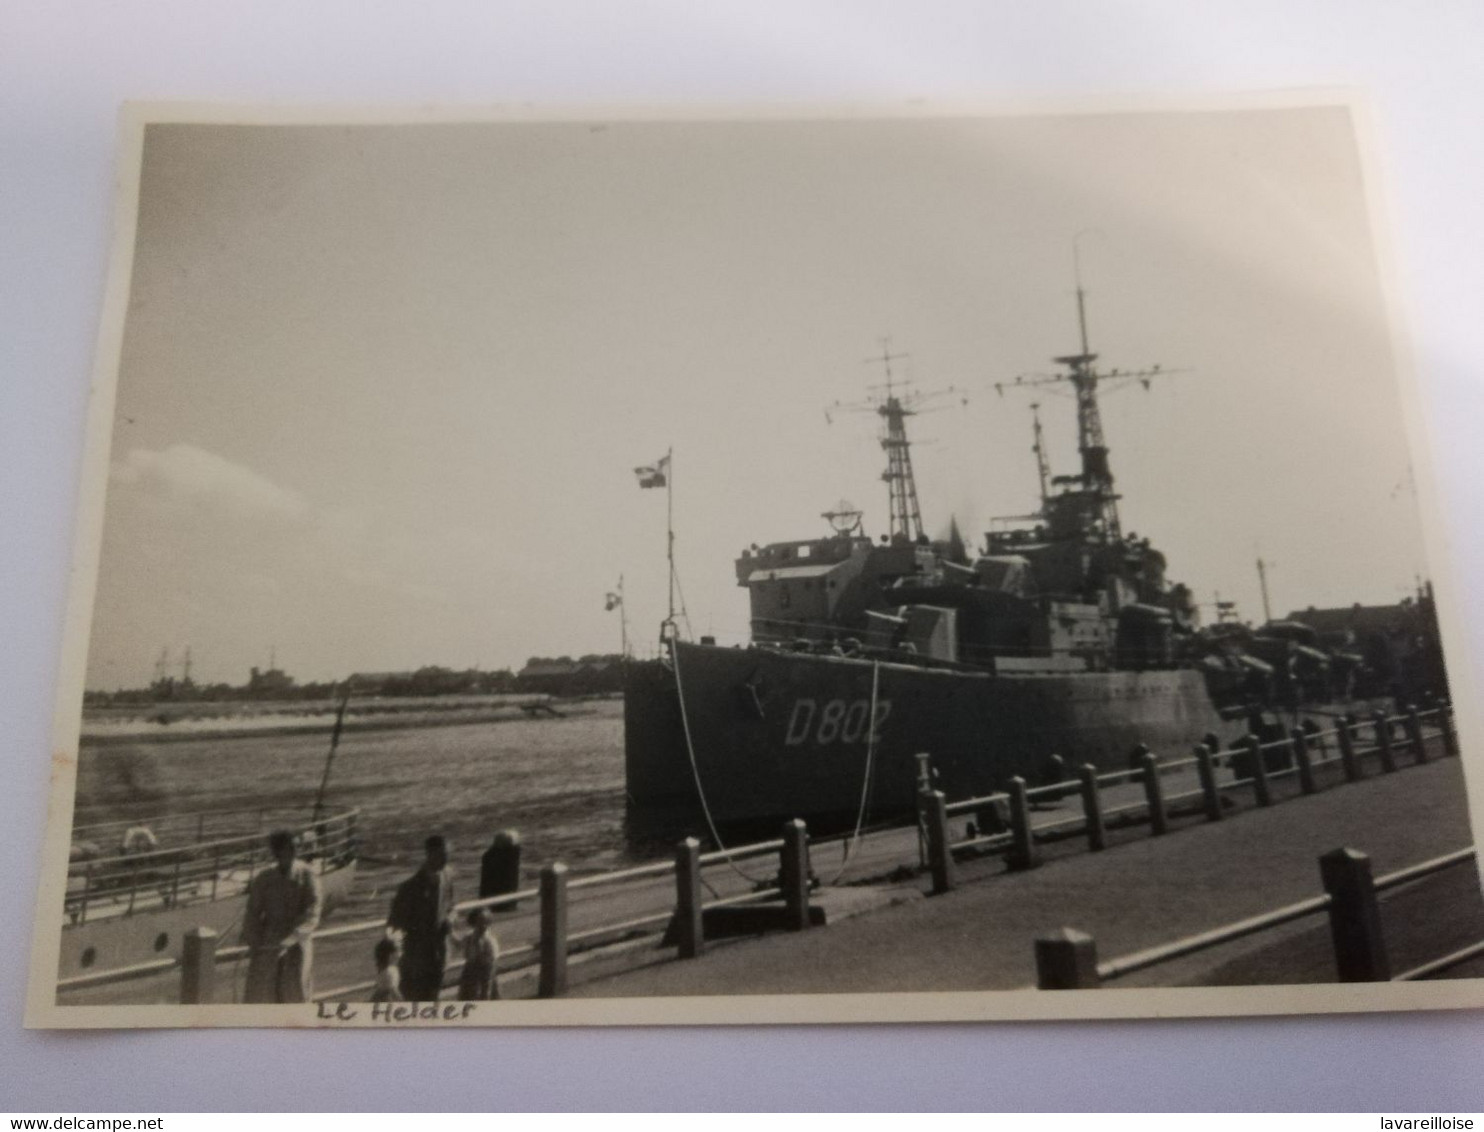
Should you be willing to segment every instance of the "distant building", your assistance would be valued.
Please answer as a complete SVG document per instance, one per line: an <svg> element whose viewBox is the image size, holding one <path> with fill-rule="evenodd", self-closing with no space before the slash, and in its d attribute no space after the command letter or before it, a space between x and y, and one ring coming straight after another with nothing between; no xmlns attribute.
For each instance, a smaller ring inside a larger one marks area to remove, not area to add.
<svg viewBox="0 0 1484 1132"><path fill-rule="evenodd" d="M1287 620L1309 625L1327 640L1336 641L1348 636L1357 640L1367 634L1379 633L1387 635L1416 633L1419 623L1419 610L1416 603L1409 599L1397 604L1364 606L1358 603L1348 607L1320 609L1312 606L1307 609L1290 613Z"/></svg>
<svg viewBox="0 0 1484 1132"><path fill-rule="evenodd" d="M410 685L413 677L413 672L381 672L353 673L349 679L349 684L355 691L362 694L377 695L387 694L388 689Z"/></svg>
<svg viewBox="0 0 1484 1132"><path fill-rule="evenodd" d="M574 695L586 695L620 691L622 686L622 659L616 656L585 657L579 660L560 659L552 660L533 658L516 674L515 683L518 692L567 696Z"/></svg>
<svg viewBox="0 0 1484 1132"><path fill-rule="evenodd" d="M1431 586L1423 588L1416 599L1409 597L1396 604L1319 609L1314 607L1291 613L1288 619L1313 627L1325 645L1353 650L1361 656L1372 683L1366 694L1388 693L1413 698L1428 694L1447 694L1446 676Z"/></svg>
<svg viewBox="0 0 1484 1132"><path fill-rule="evenodd" d="M290 694L296 686L295 680L279 668L271 667L262 671L255 666L250 669L250 675L246 690L250 698L274 698Z"/></svg>

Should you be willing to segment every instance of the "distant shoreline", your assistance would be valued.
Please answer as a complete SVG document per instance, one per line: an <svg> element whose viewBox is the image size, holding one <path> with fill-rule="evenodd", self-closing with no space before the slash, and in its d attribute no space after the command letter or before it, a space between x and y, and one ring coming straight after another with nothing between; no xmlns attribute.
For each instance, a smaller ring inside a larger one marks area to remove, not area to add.
<svg viewBox="0 0 1484 1132"><path fill-rule="evenodd" d="M531 719L558 722L563 718L599 714L604 704L617 700L618 696L595 696L565 700L548 697L523 697L519 701L496 704L438 705L422 700L404 706L378 701L376 707L358 712L353 704L344 721L343 732L368 732L511 722ZM220 719L221 726L192 726L204 719L181 714L173 723L149 723L145 712L133 721L146 726L140 730L89 730L107 722L84 717L79 746L98 747L145 743L209 741L322 733L328 735L333 727L334 709L316 705L297 713L287 704L268 710L254 710L235 717ZM531 704L548 706L555 715L529 714L522 705ZM284 720L254 725L254 721L281 715Z"/></svg>

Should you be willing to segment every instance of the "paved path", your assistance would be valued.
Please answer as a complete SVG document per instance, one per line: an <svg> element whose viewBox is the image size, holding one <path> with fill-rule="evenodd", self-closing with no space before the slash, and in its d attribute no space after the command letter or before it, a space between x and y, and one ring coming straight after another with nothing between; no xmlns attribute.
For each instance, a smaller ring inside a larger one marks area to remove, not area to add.
<svg viewBox="0 0 1484 1132"><path fill-rule="evenodd" d="M716 947L696 961L659 963L645 969L589 980L572 991L584 996L972 990L1021 987L1034 982L1032 939L1041 932L1069 925L1094 934L1102 958L1111 958L1319 894L1318 855L1343 845L1369 852L1377 875L1463 847L1471 841L1459 762L1450 759L1233 815L1224 822L1189 824L1164 838L1129 833L1103 853L1068 852L1027 873L1006 873L998 860L967 867L959 890L796 935L782 934ZM1475 869L1466 866L1388 918L1395 968L1402 969L1484 935L1484 906ZM1304 942L1302 962L1272 961L1273 937L1257 937L1137 977L1128 982L1280 982L1329 978L1327 951L1312 944L1326 932L1322 918L1278 933Z"/></svg>

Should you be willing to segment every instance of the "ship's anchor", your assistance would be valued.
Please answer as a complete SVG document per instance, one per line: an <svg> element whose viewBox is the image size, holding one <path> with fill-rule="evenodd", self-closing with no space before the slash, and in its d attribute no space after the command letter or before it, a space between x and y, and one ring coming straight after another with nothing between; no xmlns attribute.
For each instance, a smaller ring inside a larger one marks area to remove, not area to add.
<svg viewBox="0 0 1484 1132"><path fill-rule="evenodd" d="M760 670L754 669L747 679L739 685L737 690L745 708L749 710L760 720L766 718L761 696L763 680Z"/></svg>

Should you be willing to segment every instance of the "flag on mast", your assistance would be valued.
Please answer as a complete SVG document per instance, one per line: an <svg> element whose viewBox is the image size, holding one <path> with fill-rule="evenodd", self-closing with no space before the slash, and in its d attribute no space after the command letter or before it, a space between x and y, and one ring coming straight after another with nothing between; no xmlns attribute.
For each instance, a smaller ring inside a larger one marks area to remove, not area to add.
<svg viewBox="0 0 1484 1132"><path fill-rule="evenodd" d="M661 488L667 485L671 457L667 454L651 465L636 467L634 471L640 488Z"/></svg>
<svg viewBox="0 0 1484 1132"><path fill-rule="evenodd" d="M622 605L622 597L620 593L610 591L606 594L605 601L605 611L610 611Z"/></svg>

